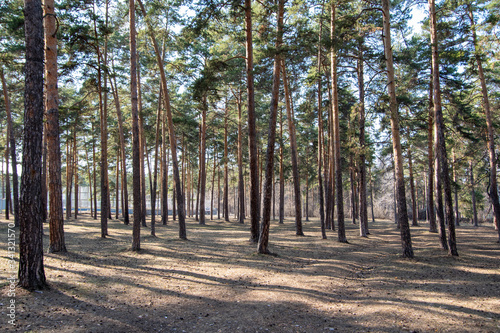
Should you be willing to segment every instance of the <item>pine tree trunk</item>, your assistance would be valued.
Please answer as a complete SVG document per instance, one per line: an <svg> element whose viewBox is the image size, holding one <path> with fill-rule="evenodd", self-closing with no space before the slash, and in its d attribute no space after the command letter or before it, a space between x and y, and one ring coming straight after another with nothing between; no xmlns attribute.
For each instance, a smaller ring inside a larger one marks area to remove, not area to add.
<svg viewBox="0 0 500 333"><path fill-rule="evenodd" d="M280 110L280 151L279 149L280 155L280 159L279 174L280 178L279 183L280 192L279 201L279 224L283 224L284 222L284 167L283 163L284 157L283 158L284 151L283 128L282 110Z"/></svg>
<svg viewBox="0 0 500 333"><path fill-rule="evenodd" d="M318 142L317 163L318 171L317 175L318 179L319 206L320 216L320 223L321 227L322 239L326 239L325 213L324 206L324 194L322 174L323 156L323 127L322 94L322 78L321 69L322 47L321 41L322 31L322 22L320 19L320 26L318 46L317 66L318 74L318 86L317 90L318 106ZM323 7L322 12L323 14Z"/></svg>
<svg viewBox="0 0 500 333"><path fill-rule="evenodd" d="M202 115L200 149L200 203L200 217L199 224L203 226L206 222L205 217L205 211L206 189L206 168L205 164L206 158L206 121L208 104L207 103L206 96L202 96Z"/></svg>
<svg viewBox="0 0 500 333"><path fill-rule="evenodd" d="M22 173L21 178L19 216L20 227L19 244L20 255L19 260L19 285L27 290L41 289L47 287L43 261L41 177L43 118L44 111L43 102L43 73L44 67L42 58L44 46L43 42L42 3L37 0L25 0L24 4L25 32L25 86L24 101L25 105L24 120Z"/></svg>
<svg viewBox="0 0 500 333"><path fill-rule="evenodd" d="M291 95L289 91L289 88L286 70L285 61L281 60L281 68L283 72L283 82L285 93L286 104L290 141L292 170L294 186L295 202L295 217L296 235L300 236L304 235L302 228L302 207L301 200L300 179L298 161L297 142L295 125L293 115L293 107Z"/></svg>
<svg viewBox="0 0 500 333"><path fill-rule="evenodd" d="M94 201L94 212L93 219L96 220L97 218L97 185L96 158L95 146L94 133L94 127L92 122L92 140L93 160L93 183L94 195L93 199Z"/></svg>
<svg viewBox="0 0 500 333"><path fill-rule="evenodd" d="M257 243L259 238L259 186L258 165L257 148L256 125L256 119L254 97L253 53L252 28L252 0L245 0L244 6L245 14L246 44L246 61L247 83L247 102L248 124L249 155L250 163L250 180L251 186L250 191L250 195L251 241Z"/></svg>
<svg viewBox="0 0 500 333"><path fill-rule="evenodd" d="M177 140L175 134L171 109L169 93L167 85L166 77L162 63L161 57L154 33L154 31L150 24L144 7L141 0L138 0L142 12L146 20L150 36L152 40L158 65L160 72L162 87L164 94L164 106L166 111L172 161L175 187L176 188L175 195L177 196L177 200L179 219L179 238L185 240L187 237L185 219L184 194L181 189L180 175L179 172L177 154Z"/></svg>
<svg viewBox="0 0 500 333"><path fill-rule="evenodd" d="M5 199L6 197L5 204L5 214L6 221L10 219L10 206L11 194L10 183L9 162L9 144L10 146L9 139L10 134L8 131L7 136L5 153L6 167L6 192Z"/></svg>
<svg viewBox="0 0 500 333"><path fill-rule="evenodd" d="M141 187L141 165L140 151L141 142L139 125L139 121L137 75L136 29L135 26L135 0L129 0L129 12L130 34L130 77L131 99L132 126L133 148L133 228L132 251L140 251L140 227L143 216L141 198L142 200Z"/></svg>
<svg viewBox="0 0 500 333"><path fill-rule="evenodd" d="M144 132L143 116L142 107L142 97L141 84L139 62L136 58L137 70L137 89L139 125L139 146L140 168L141 195L141 227L147 227L146 220L147 211L146 206L146 189L145 166L145 154L147 154L146 144L146 140Z"/></svg>
<svg viewBox="0 0 500 333"><path fill-rule="evenodd" d="M277 112L279 97L281 62L280 50L282 46L283 28L284 4L285 0L278 0L277 26L276 51L274 60L273 79L273 84L271 100L268 136L268 140L266 156L265 181L263 192L263 205L262 220L258 245L258 253L265 254L270 254L269 248L268 250L270 222L272 191L272 186L274 175L274 160L277 116ZM293 141L293 127L290 127L290 132ZM286 85L286 80L284 77L285 90L287 90ZM299 229L297 229L297 233L299 236ZM297 210L300 212L300 205ZM300 235L302 235L302 230L300 230ZM300 220L300 216L297 218ZM300 195L299 202L300 204Z"/></svg>
<svg viewBox="0 0 500 333"><path fill-rule="evenodd" d="M471 5L468 4L469 15L471 23L471 27L475 52L475 57L477 65L479 78L481 85L481 89L485 116L487 127L487 145L489 157L490 171L490 181L489 194L494 210L494 220L499 237L498 242L500 242L500 204L498 192L497 177L497 162L495 150L494 135L494 130L487 87L482 62L481 54L477 40L476 27L473 13Z"/></svg>
<svg viewBox="0 0 500 333"><path fill-rule="evenodd" d="M48 218L48 173L47 175L48 165L47 159L48 155L47 142L47 137L46 122L45 124L43 136L43 145L42 168L42 208L43 212L42 217L43 223L46 223ZM61 202L62 200L62 191L61 193ZM62 201L61 206L62 208Z"/></svg>
<svg viewBox="0 0 500 333"><path fill-rule="evenodd" d="M165 111L163 115L162 126L162 188L162 225L167 225L168 219L168 168L169 166L167 160L168 160L167 143L167 134L165 122Z"/></svg>
<svg viewBox="0 0 500 333"><path fill-rule="evenodd" d="M436 215L434 197L434 163L433 140L434 117L433 84L433 72L431 67L431 72L429 92L429 103L428 126L428 165L427 198L427 219L429 223L429 232L433 233L437 233Z"/></svg>
<svg viewBox="0 0 500 333"><path fill-rule="evenodd" d="M224 217L225 221L229 222L229 197L228 193L229 191L228 158L228 112L229 110L227 104L227 99L226 101L225 109L224 130L224 184L223 205Z"/></svg>
<svg viewBox="0 0 500 333"><path fill-rule="evenodd" d="M473 212L473 225L474 227L478 227L478 223L477 208L476 203L475 186L473 170L473 164L472 160L469 160L470 183L471 187L471 197Z"/></svg>
<svg viewBox="0 0 500 333"><path fill-rule="evenodd" d="M430 23L432 52L432 56L434 95L434 113L436 125L436 133L437 159L439 167L439 177L442 181L443 185L445 206L446 220L448 224L448 237L449 253L453 256L458 256L456 241L454 217L453 212L452 192L448 166L446 146L444 133L445 129L441 103L441 93L439 77L439 65L437 33L437 27L435 5L434 0L429 0Z"/></svg>
<svg viewBox="0 0 500 333"><path fill-rule="evenodd" d="M243 148L242 117L242 103L241 90L239 90L237 99L238 117L238 189L239 211L238 220L240 224L244 224L245 214L245 190L243 170Z"/></svg>
<svg viewBox="0 0 500 333"><path fill-rule="evenodd" d="M212 179L211 198L211 215L210 219L213 220L214 199L215 178L216 170L216 161L215 146L214 148L213 166ZM227 215L227 212L226 213Z"/></svg>
<svg viewBox="0 0 500 333"><path fill-rule="evenodd" d="M417 202L415 190L415 184L413 172L413 167L412 156L411 145L409 145L408 148L408 160L410 188L411 193L412 209L412 226L418 226L418 217ZM409 129L408 127L408 131L409 133Z"/></svg>
<svg viewBox="0 0 500 333"><path fill-rule="evenodd" d="M455 211L455 222L456 226L460 226L460 218L458 202L458 189L457 168L457 164L455 151L456 150L452 149L452 154L453 162L452 160L453 168L453 180L454 184L453 188Z"/></svg>
<svg viewBox="0 0 500 333"><path fill-rule="evenodd" d="M76 126L77 126L76 122L77 120L76 119L75 124L75 125L73 141L74 146L73 147L73 162L72 169L73 167L74 185L75 190L74 203L75 211L74 215L75 221L78 217L78 190L79 192L78 183L78 164L77 143L77 137L76 133L77 131Z"/></svg>
<svg viewBox="0 0 500 333"><path fill-rule="evenodd" d="M70 219L72 215L71 212L71 203L72 183L72 179L73 179L71 171L73 170L72 165L72 159L73 155L70 149L69 134L68 132L68 137L66 141L66 219Z"/></svg>
<svg viewBox="0 0 500 333"><path fill-rule="evenodd" d="M391 129L393 144L395 171L397 182L398 223L400 227L403 253L403 257L413 258L413 253L410 230L408 220L404 179L403 170L403 162L401 145L399 127L399 116L396 98L395 81L391 40L390 27L390 5L389 0L382 0L384 35L384 44L388 81L388 89L390 101Z"/></svg>
<svg viewBox="0 0 500 333"><path fill-rule="evenodd" d="M366 169L366 160L365 121L365 94L364 71L364 44L363 40L359 40L359 51L357 63L358 84L359 94L359 145L361 150L359 158L359 182L360 222L360 236L365 237L369 234L367 204L367 192Z"/></svg>
<svg viewBox="0 0 500 333"><path fill-rule="evenodd" d="M117 117L118 123L118 128L120 144L121 160L122 180L124 204L123 215L125 225L128 225L130 221L129 216L127 179L126 162L125 139L123 125L123 120L119 98L118 92L116 86L116 78L114 85L112 80L110 76L110 83L114 99Z"/></svg>
<svg viewBox="0 0 500 333"><path fill-rule="evenodd" d="M15 226L18 227L19 225L19 198L18 187L19 189L18 181L17 166L16 149L14 133L13 128L12 118L10 108L10 102L8 94L7 87L5 80L3 69L0 69L0 73L4 95L5 107L7 115L7 124L9 135L9 151L11 155L12 171L12 186L14 210L14 216Z"/></svg>
<svg viewBox="0 0 500 333"><path fill-rule="evenodd" d="M153 180L153 184L151 192L151 236L155 236L155 229L156 207L156 198L157 184L158 162L158 155L160 136L161 135L160 128L161 107L162 91L160 87L158 105L156 126L155 145L155 156L154 165Z"/></svg>
<svg viewBox="0 0 500 333"><path fill-rule="evenodd" d="M331 52L331 73L332 85L333 103L334 139L335 173L336 199L337 211L338 237L338 242L347 243L347 240L345 232L345 227L343 203L343 192L342 171L340 151L340 133L339 108L337 78L337 54L335 49L332 45ZM335 26L336 4L332 2L331 13L331 37L335 36Z"/></svg>
<svg viewBox="0 0 500 333"><path fill-rule="evenodd" d="M119 174L120 176L120 148L118 148L117 156L116 161L116 181L115 185L116 189L115 193L116 193L115 197L116 201L115 207L115 217L118 221L119 217L119 213L120 197Z"/></svg>

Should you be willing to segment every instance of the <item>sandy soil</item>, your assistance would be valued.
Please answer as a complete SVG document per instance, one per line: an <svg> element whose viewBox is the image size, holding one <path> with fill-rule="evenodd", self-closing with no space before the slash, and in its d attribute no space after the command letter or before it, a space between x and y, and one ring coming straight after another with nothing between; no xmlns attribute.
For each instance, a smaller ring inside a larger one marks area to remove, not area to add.
<svg viewBox="0 0 500 333"><path fill-rule="evenodd" d="M330 232L327 240L321 240L318 220L304 223L305 237L295 237L293 220L286 220L284 225L271 224L270 250L277 256L258 255L254 244L249 243L249 225L207 220L207 226L199 226L193 219L188 220L188 241L177 240L177 223L157 227L157 238L150 237L150 229L142 229L142 250L138 253L131 252L131 227L114 220L109 223L109 238L101 240L98 222L87 216L67 222L65 227L68 254L45 254L45 270L51 289L32 293L16 288L16 326L9 325L7 316L8 292L7 221L0 220L1 247L0 252L1 301L0 332L333 332L500 332L500 245L496 243L497 235L491 224L478 227L462 226L457 229L459 258L451 257L440 249L437 234L428 233L426 224L411 229L416 258L411 260L400 258L401 248L399 234L392 222L380 221L370 225L371 231L369 238L359 238L356 224L347 223L348 244L337 243L335 232ZM44 247L48 247L48 226L45 226Z"/></svg>

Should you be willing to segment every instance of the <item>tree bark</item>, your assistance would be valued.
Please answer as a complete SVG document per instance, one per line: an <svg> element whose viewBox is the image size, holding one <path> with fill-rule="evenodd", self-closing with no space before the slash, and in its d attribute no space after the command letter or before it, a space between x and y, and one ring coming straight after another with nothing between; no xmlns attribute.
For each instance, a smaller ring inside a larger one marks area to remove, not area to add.
<svg viewBox="0 0 500 333"><path fill-rule="evenodd" d="M123 126L123 120L119 98L118 92L116 86L116 78L114 84L110 76L109 82L110 81L111 88L113 95L116 111L118 123L119 138L120 142L121 162L122 177L124 205L123 216L125 225L128 225L130 221L129 215L128 198L127 176L126 163L125 138Z"/></svg>
<svg viewBox="0 0 500 333"><path fill-rule="evenodd" d="M179 221L179 238L185 240L187 237L185 219L184 194L181 189L180 175L178 166L177 151L177 144L172 115L168 88L162 60L156 40L153 29L147 18L146 11L141 0L138 0L142 12L146 20L150 36L152 40L158 65L164 94L164 105L167 117L172 162L173 167L174 179L176 191Z"/></svg>
<svg viewBox="0 0 500 333"><path fill-rule="evenodd" d="M147 227L146 220L147 211L146 206L146 188L145 165L145 156L147 153L146 140L144 132L144 124L142 108L142 95L141 86L140 71L139 62L137 58L136 59L137 71L137 99L139 122L139 146L140 168L141 192L141 227ZM139 55L136 54L136 58Z"/></svg>
<svg viewBox="0 0 500 333"><path fill-rule="evenodd" d="M158 169L158 159L159 141L161 133L160 128L161 119L160 121L161 113L161 107L162 91L160 87L157 113L155 143L155 156L154 165L153 180L153 184L151 192L151 235L156 237L155 232L156 206L157 177Z"/></svg>
<svg viewBox="0 0 500 333"><path fill-rule="evenodd" d="M357 62L358 85L359 93L359 145L361 150L359 158L359 182L360 222L360 236L365 237L369 234L367 204L367 192L366 169L366 159L365 122L365 94L364 71L364 44L363 40L359 40L359 52Z"/></svg>
<svg viewBox="0 0 500 333"><path fill-rule="evenodd" d="M428 165L427 198L427 219L429 223L429 232L437 233L436 215L434 199L434 163L433 140L434 117L433 84L433 71L431 67L431 75L429 85L429 103L428 126Z"/></svg>
<svg viewBox="0 0 500 333"><path fill-rule="evenodd" d="M285 93L287 115L290 140L292 170L293 177L295 200L295 217L296 235L300 236L304 235L302 228L302 211L299 168L298 163L297 141L295 125L293 115L293 108L291 95L289 89L288 80L286 70L285 61L281 60L281 68L283 72L283 82Z"/></svg>
<svg viewBox="0 0 500 333"><path fill-rule="evenodd" d="M7 113L7 128L9 140L9 151L11 155L12 173L12 189L14 209L14 216L15 226L19 228L19 195L18 190L19 186L18 183L17 164L16 149L14 133L11 113L10 106L10 101L9 97L6 83L4 75L3 69L0 69L0 74L1 78L4 97L6 113Z"/></svg>
<svg viewBox="0 0 500 333"><path fill-rule="evenodd" d="M25 0L24 4L25 32L25 82L24 103L25 109L24 118L22 174L21 176L19 220L20 224L19 247L20 253L18 279L20 287L30 290L47 288L46 278L44 270L43 259L41 180L43 117L44 112L43 101L43 45L42 3L37 0Z"/></svg>
<svg viewBox="0 0 500 333"><path fill-rule="evenodd" d="M257 243L259 239L259 187L258 162L257 149L256 126L256 119L254 97L253 53L252 28L252 0L245 0L244 6L245 14L246 44L246 61L247 83L247 102L248 124L249 155L250 163L250 181L251 185L250 192L250 200L251 236L250 241Z"/></svg>
<svg viewBox="0 0 500 333"><path fill-rule="evenodd" d="M401 145L399 127L399 118L398 107L396 99L395 82L390 27L390 5L389 0L382 0L384 35L384 46L388 80L388 89L390 101L391 129L393 144L395 170L397 182L398 223L400 227L401 239L402 243L403 257L413 258L413 251L407 211L404 179L403 170L403 162Z"/></svg>
<svg viewBox="0 0 500 333"><path fill-rule="evenodd" d="M412 208L412 226L418 226L418 214L415 189L415 184L413 172L413 167L411 146L409 143L408 150L408 160L410 187L411 196ZM409 127L408 130L409 132Z"/></svg>
<svg viewBox="0 0 500 333"><path fill-rule="evenodd" d="M243 148L242 117L242 96L241 90L238 90L237 104L238 112L238 189L239 211L238 220L240 224L244 224L245 214L245 191L243 169Z"/></svg>
<svg viewBox="0 0 500 333"><path fill-rule="evenodd" d="M437 151L436 151L439 168L439 177L442 181L443 185L446 216L446 220L448 224L448 237L449 253L453 256L458 256L456 241L454 217L453 212L452 192L448 166L446 146L444 133L445 129L441 103L441 93L439 75L439 61L438 50L436 13L434 0L429 0L430 24L432 52L432 58L434 94L434 113L436 125L436 141Z"/></svg>
<svg viewBox="0 0 500 333"><path fill-rule="evenodd" d="M224 184L223 205L224 217L225 221L229 222L229 194L228 196L229 188L229 183L228 176L229 178L228 171L229 173L228 166L228 112L229 110L226 99L225 106L224 131Z"/></svg>
<svg viewBox="0 0 500 333"><path fill-rule="evenodd" d="M490 180L489 195L492 202L494 213L494 220L499 237L498 242L500 242L500 204L498 192L497 177L497 164L494 139L494 131L489 99L487 86L482 63L482 58L480 49L478 45L477 38L475 21L471 5L467 4L471 26L475 55L478 71L479 80L480 80L484 111L487 127L487 145L489 157L490 171Z"/></svg>
<svg viewBox="0 0 500 333"><path fill-rule="evenodd" d="M270 254L268 247L269 238L270 220L271 209L272 189L274 174L274 159L276 134L277 112L279 97L280 78L281 56L281 52L283 33L284 0L279 0L278 4L277 23L276 52L274 60L273 79L273 84L271 100L269 125L268 134L268 140L266 156L265 181L263 192L263 207L261 229L258 245L258 253L265 254Z"/></svg>
<svg viewBox="0 0 500 333"><path fill-rule="evenodd" d="M347 240L345 232L345 226L343 204L343 192L342 171L340 151L340 133L339 108L337 78L337 54L334 46L332 44L331 53L331 73L332 85L333 103L334 139L335 171L336 200L337 208L338 242L347 243ZM335 25L336 3L332 1L331 14L331 37L335 36Z"/></svg>
<svg viewBox="0 0 500 333"><path fill-rule="evenodd" d="M478 227L478 220L476 202L475 188L475 184L473 170L473 164L472 160L469 160L469 169L470 177L471 193L471 197L473 213L473 217L472 222L474 227Z"/></svg>
<svg viewBox="0 0 500 333"><path fill-rule="evenodd" d="M284 224L284 162L283 164L284 158L284 151L283 128L283 112L281 108L280 110L280 145L279 152L280 156L279 175L279 202L278 206L279 214L279 224Z"/></svg>
<svg viewBox="0 0 500 333"><path fill-rule="evenodd" d="M130 77L131 99L132 126L133 146L133 228L132 251L140 251L140 227L143 214L141 201L142 197L141 192L141 185L140 148L141 142L139 126L138 95L137 82L137 64L135 14L135 0L129 0L129 12L130 34Z"/></svg>
<svg viewBox="0 0 500 333"><path fill-rule="evenodd" d="M320 214L320 223L321 227L322 239L327 239L326 232L324 202L324 194L322 174L323 154L323 131L322 96L322 78L321 69L322 47L321 43L322 29L322 22L320 19L320 26L318 46L317 66L318 74L318 86L317 90L318 106L318 150L317 154L318 180L319 206ZM322 8L322 14L323 12L323 6Z"/></svg>
<svg viewBox="0 0 500 333"><path fill-rule="evenodd" d="M205 210L206 188L206 168L205 164L206 158L206 122L207 112L208 106L206 96L202 96L202 112L201 127L200 150L200 162L199 160L200 168L200 208L199 225L205 225L206 221L205 216Z"/></svg>

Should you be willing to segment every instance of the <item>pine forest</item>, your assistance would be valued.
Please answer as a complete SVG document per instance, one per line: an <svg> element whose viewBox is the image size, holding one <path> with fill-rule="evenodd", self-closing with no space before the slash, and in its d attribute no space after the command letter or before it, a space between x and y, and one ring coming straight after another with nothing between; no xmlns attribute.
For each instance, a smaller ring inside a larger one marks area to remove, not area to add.
<svg viewBox="0 0 500 333"><path fill-rule="evenodd" d="M8 332L498 332L500 328L500 202L497 176L500 139L500 0L239 0L5 0L0 3L0 255L1 331Z"/></svg>

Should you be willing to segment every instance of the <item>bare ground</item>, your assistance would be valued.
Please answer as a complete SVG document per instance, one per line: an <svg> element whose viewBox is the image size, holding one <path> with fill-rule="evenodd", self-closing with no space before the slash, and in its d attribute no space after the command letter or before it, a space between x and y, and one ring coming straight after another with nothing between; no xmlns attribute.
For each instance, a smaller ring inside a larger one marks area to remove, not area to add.
<svg viewBox="0 0 500 333"><path fill-rule="evenodd" d="M256 246L249 242L249 226L208 219L205 227L188 218L188 242L177 239L177 223L170 221L168 226L157 226L157 239L150 236L150 229L142 229L141 252L131 252L131 227L114 220L109 223L109 237L101 240L99 223L87 216L66 222L66 241L69 252L65 254L45 254L45 270L51 289L32 293L16 288L16 326L9 325L7 314L8 296L7 221L0 219L0 232L2 239L0 268L2 301L0 332L332 332L500 332L500 245L496 242L498 235L490 224L477 228L462 226L457 229L459 257L452 257L440 248L437 234L429 234L427 224L411 228L416 259L408 260L400 257L401 247L399 233L391 221L379 221L370 225L371 235L367 238L358 237L357 225L347 224L348 244L337 243L335 232L329 232L327 240L321 240L318 220L304 223L305 238L295 236L293 220L286 220L284 226L273 222L271 228L270 249L276 256L256 255ZM48 247L48 225L45 225L44 247Z"/></svg>

